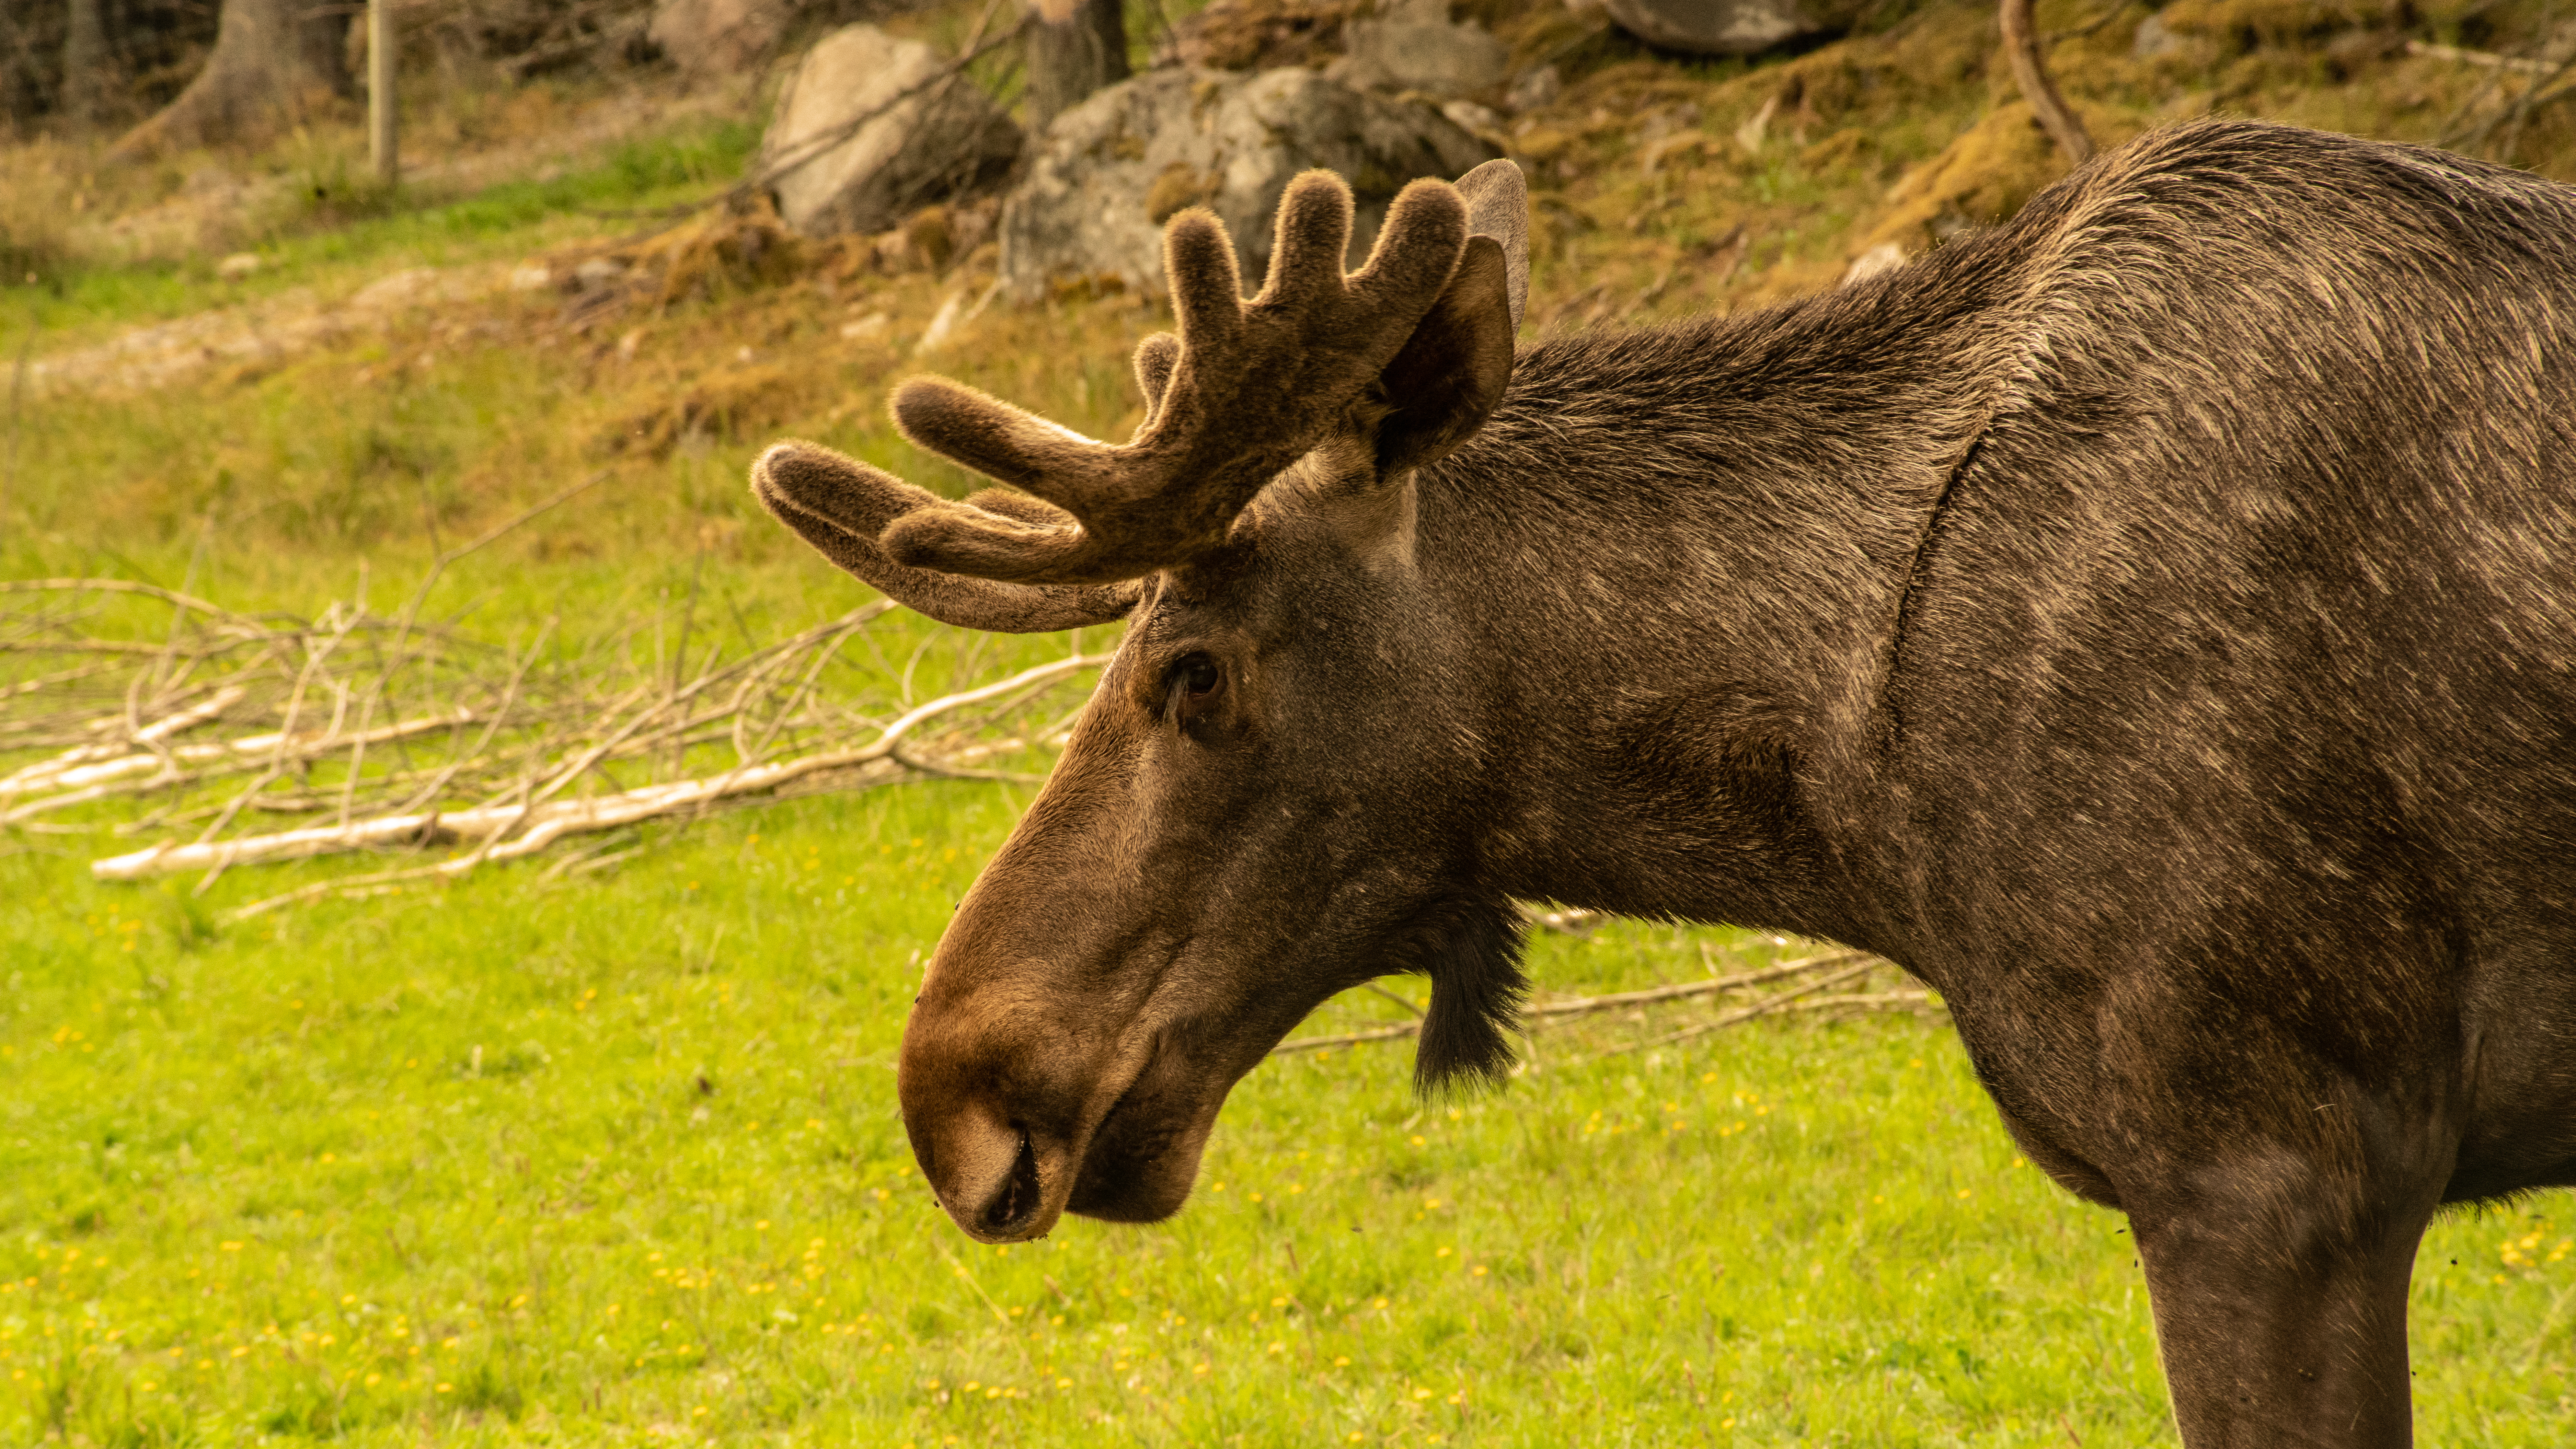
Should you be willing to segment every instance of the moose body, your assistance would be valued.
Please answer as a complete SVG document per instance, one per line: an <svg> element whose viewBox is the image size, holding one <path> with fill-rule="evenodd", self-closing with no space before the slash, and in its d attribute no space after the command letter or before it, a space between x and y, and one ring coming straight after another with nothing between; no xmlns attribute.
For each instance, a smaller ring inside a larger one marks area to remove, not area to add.
<svg viewBox="0 0 2576 1449"><path fill-rule="evenodd" d="M1146 1221L1178 1209L1226 1090L1321 999L1389 970L1431 975L1423 1075L1499 1071L1520 983L1511 900L1794 930L1878 951L1939 989L2014 1138L2064 1186L2131 1219L2183 1434L2192 1447L2408 1443L2405 1295L2417 1240L2439 1205L2576 1181L2576 191L2442 154L2250 123L2209 122L2150 135L2041 195L2014 220L1886 275L1767 311L1512 348L1526 275L1517 172L1408 190L1363 274L1342 278L1335 183L1291 187L1268 288L1246 305L1214 222L1185 215L1168 238L1181 333L1138 352L1150 416L1130 445L1098 445L936 379L906 384L895 412L912 437L1025 490L948 503L813 445L780 444L754 470L763 500L838 563L932 615L979 628L1043 629L1124 616L1131 628L1057 770L942 939L906 1034L899 1091L923 1171L961 1227L987 1241L1043 1234L1063 1210Z"/></svg>

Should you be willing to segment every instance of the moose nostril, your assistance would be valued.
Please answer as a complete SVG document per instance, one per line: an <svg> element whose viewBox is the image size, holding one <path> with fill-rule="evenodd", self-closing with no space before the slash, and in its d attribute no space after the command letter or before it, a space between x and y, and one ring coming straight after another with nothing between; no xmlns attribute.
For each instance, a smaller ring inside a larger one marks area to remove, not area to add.
<svg viewBox="0 0 2576 1449"><path fill-rule="evenodd" d="M1021 1129L1018 1150L1007 1178L980 1216L980 1225L989 1233L1002 1234L1035 1212L1039 1203L1040 1187L1032 1143L1026 1130Z"/></svg>

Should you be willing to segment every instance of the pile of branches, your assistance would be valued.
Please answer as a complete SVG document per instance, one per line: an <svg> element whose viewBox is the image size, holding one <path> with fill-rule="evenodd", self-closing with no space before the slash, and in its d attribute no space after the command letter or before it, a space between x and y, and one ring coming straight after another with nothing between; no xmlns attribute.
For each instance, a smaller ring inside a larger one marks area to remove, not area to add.
<svg viewBox="0 0 2576 1449"><path fill-rule="evenodd" d="M436 573L480 542L447 555L395 614L339 601L312 618L242 613L180 591L116 578L0 581L0 758L25 762L0 772L0 830L94 837L104 828L138 846L90 862L97 879L125 881L192 872L200 893L232 869L346 854L396 854L392 867L317 881L238 907L236 918L323 896L376 893L563 848L550 873L597 869L641 849L639 826L829 789L848 790L942 776L1038 783L1044 747L1059 746L1104 655L1074 654L925 699L912 687L934 645L954 645L970 672L986 637L938 633L908 649L876 623L895 606L879 601L778 639L716 630L694 596L673 616L640 619L599 639L568 640L554 622L513 643L489 643L420 616ZM164 616L148 638L132 627L138 606Z"/></svg>
<svg viewBox="0 0 2576 1449"><path fill-rule="evenodd" d="M600 480L595 477L439 558L393 614L339 600L312 617L239 611L178 589L110 577L0 581L0 832L97 838L103 831L137 845L90 861L95 878L122 882L193 873L200 895L233 869L360 854L391 865L311 881L235 907L232 920L323 897L378 895L553 851L549 877L613 867L646 847L641 827L808 794L946 777L1040 784L1107 655L1075 653L1015 671L976 668L990 635L878 623L897 607L881 600L779 638L758 639L737 613L723 632L693 592L677 612L638 619L599 638L570 639L553 620L508 643L476 638L422 610L448 566ZM1532 1034L1590 1020L1642 1029L1588 1057L1661 1046L1777 1013L1937 1012L1938 1002L1876 956L1834 949L1723 976L1704 950L1707 978L1641 991L1537 1000L1521 1014ZM1421 1007L1373 987L1414 1019L1361 1031L1290 1039L1275 1050L1292 1054L1414 1038ZM1529 911L1530 928L1584 936L1605 922L1590 911ZM913 685L941 647L956 675L983 680L934 695Z"/></svg>

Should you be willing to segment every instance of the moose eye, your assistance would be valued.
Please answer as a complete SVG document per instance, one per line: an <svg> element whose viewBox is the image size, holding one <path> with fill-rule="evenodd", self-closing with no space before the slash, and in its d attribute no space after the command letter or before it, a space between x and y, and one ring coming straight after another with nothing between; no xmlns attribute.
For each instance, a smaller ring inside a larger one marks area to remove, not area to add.
<svg viewBox="0 0 2576 1449"><path fill-rule="evenodd" d="M1192 653L1176 661L1166 673L1166 701L1168 713L1178 722L1187 724L1200 707L1217 694L1223 683L1223 671L1214 659L1204 653Z"/></svg>

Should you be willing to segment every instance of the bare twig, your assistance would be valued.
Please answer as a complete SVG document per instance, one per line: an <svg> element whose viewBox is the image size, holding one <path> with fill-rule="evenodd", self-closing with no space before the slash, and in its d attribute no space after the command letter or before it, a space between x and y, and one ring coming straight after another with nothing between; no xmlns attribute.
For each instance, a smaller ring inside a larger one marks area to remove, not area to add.
<svg viewBox="0 0 2576 1449"><path fill-rule="evenodd" d="M2408 51L2481 66L2488 74L2446 121L2435 144L2471 152L2483 146L2500 126L2509 127L2505 153L2508 159L2526 119L2537 110L2576 92L2576 87L2554 86L2576 63L2576 52L2554 59L2547 57L2551 36L2545 36L2533 42L2524 55L2511 56L2446 48L2419 49L2411 43ZM2480 112L2503 90L2508 75L2533 76L2517 96L2480 119Z"/></svg>
<svg viewBox="0 0 2576 1449"><path fill-rule="evenodd" d="M1845 950L1823 954L1727 977L1635 991L1536 1005L1525 1009L1524 1015L1534 1018L1568 1017L1636 1006L1691 999L1793 977L1853 961L1875 961L1861 952Z"/></svg>
<svg viewBox="0 0 2576 1449"><path fill-rule="evenodd" d="M1620 1009L1685 1000L1780 980L1855 961L1862 964L1828 977L1823 982L1771 1000L1787 1001L1885 964L1858 951L1832 952L1749 972L1703 981L1526 1006L1520 1014L1528 1025ZM1270 1054L1277 1055L1417 1036L1421 1012L1409 1002L1380 991L1415 1013L1418 1020L1342 1035L1296 1038L1278 1044ZM1767 1004L1754 1011L1771 1009Z"/></svg>
<svg viewBox="0 0 2576 1449"><path fill-rule="evenodd" d="M0 593L33 592L120 592L154 597L181 607L221 618L236 618L229 611L201 599L155 585L120 579L94 578L50 578L33 580L0 581Z"/></svg>
<svg viewBox="0 0 2576 1449"><path fill-rule="evenodd" d="M1722 1014L1718 1017L1654 1037L1610 1048L1594 1054L1593 1059L1684 1041L1782 1009L1835 985L1867 975L1885 964L1870 957L1844 970L1821 977L1795 990L1773 995L1751 1005Z"/></svg>
<svg viewBox="0 0 2576 1449"><path fill-rule="evenodd" d="M2047 70L2033 22L2034 0L2001 0L1999 13L2005 53L2019 89L2072 167L2082 165L2093 156L2094 146L2081 121L2068 106Z"/></svg>
<svg viewBox="0 0 2576 1449"><path fill-rule="evenodd" d="M1416 1019L1416 1029L1425 1014L1424 1010L1413 1002L1375 983L1364 983L1364 989L1396 1004Z"/></svg>
<svg viewBox="0 0 2576 1449"><path fill-rule="evenodd" d="M2406 53L2416 56L2440 59L2492 69L2546 77L2554 75L2561 67L2553 63L2532 58L2511 56L2432 43L2419 40L2409 40L2405 46Z"/></svg>
<svg viewBox="0 0 2576 1449"><path fill-rule="evenodd" d="M78 747L53 758L0 777L0 797L45 787L47 783L76 766L115 758L126 748L118 743ZM166 716L131 733L131 743L152 747L175 735L217 717L244 697L246 691L239 686L227 686L199 703Z"/></svg>
<svg viewBox="0 0 2576 1449"><path fill-rule="evenodd" d="M705 211L746 202L773 189L780 180L831 152L873 122L906 103L954 80L987 54L1017 41L1033 21L1034 12L1008 31L968 45L956 59L924 79L827 130L804 137L758 171L724 191L702 201L653 210L593 211L595 216L652 218L676 222ZM634 239L641 242L656 233L647 232Z"/></svg>

